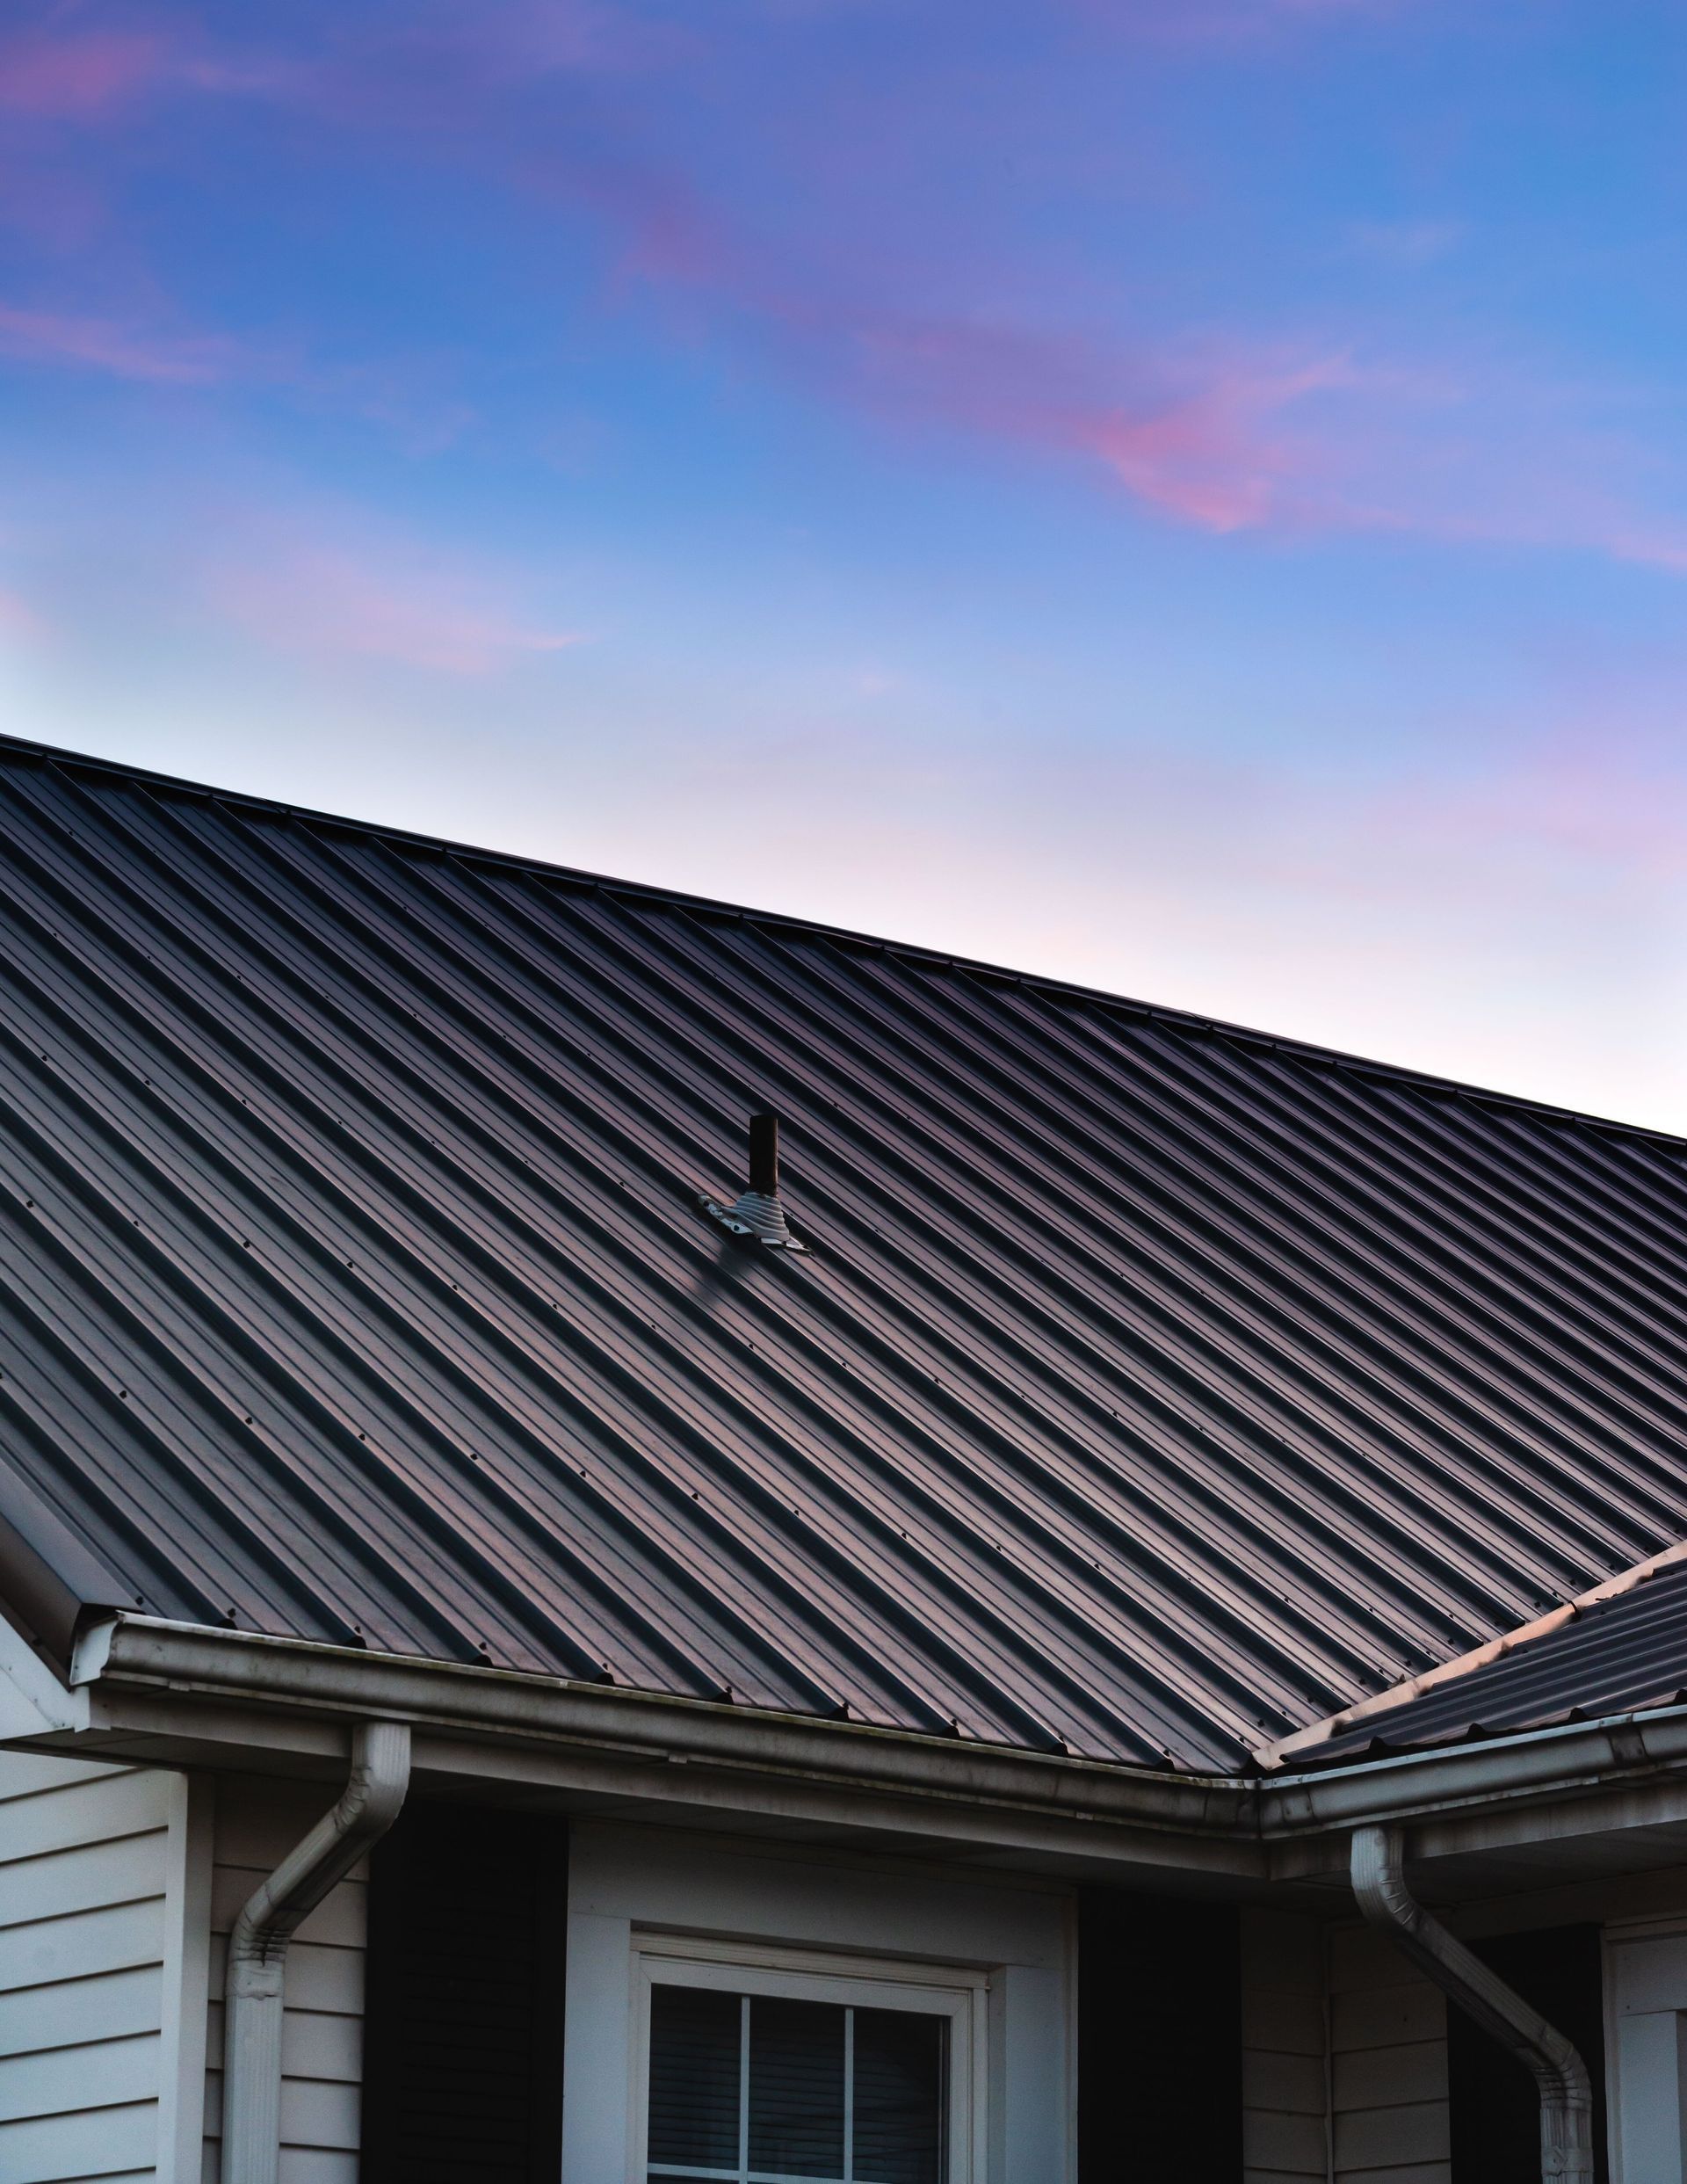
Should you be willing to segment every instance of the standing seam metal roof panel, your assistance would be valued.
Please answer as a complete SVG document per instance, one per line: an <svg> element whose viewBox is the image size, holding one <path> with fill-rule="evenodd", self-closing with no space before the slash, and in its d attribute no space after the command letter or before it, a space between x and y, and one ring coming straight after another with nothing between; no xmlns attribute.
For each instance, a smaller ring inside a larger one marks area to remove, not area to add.
<svg viewBox="0 0 1687 2184"><path fill-rule="evenodd" d="M0 1181L11 1232L0 1291L0 1461L155 1614L1157 1765L1231 1770L1257 1745L1492 1637L1687 1534L1683 1146L1669 1140L914 949L235 798L23 745L0 744ZM696 1194L740 1187L745 1116L766 1106L785 1118L787 1198L807 1257L743 1249L701 1215Z"/></svg>
<svg viewBox="0 0 1687 2184"><path fill-rule="evenodd" d="M1510 1651L1406 1698L1296 1752L1294 1764L1300 1767L1337 1763L1554 1726L1569 1721L1610 1717L1687 1702L1687 1564L1677 1561L1612 1598L1589 1602L1548 1632L1524 1636Z"/></svg>

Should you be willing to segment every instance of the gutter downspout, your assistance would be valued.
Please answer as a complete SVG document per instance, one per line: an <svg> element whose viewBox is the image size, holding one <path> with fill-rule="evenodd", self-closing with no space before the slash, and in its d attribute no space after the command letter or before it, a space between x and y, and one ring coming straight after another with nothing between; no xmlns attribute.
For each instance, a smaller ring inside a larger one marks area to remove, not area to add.
<svg viewBox="0 0 1687 2184"><path fill-rule="evenodd" d="M1351 1842L1352 1887L1363 1915L1488 2033L1512 2051L1531 2071L1539 2090L1542 2184L1595 2184L1591 2086L1587 2066L1573 2045L1412 1897L1403 1877L1402 1836L1398 1829L1371 1825L1356 1831Z"/></svg>
<svg viewBox="0 0 1687 2184"><path fill-rule="evenodd" d="M251 1896L241 1912L229 1940L226 1994L221 2171L224 2184L278 2184L285 1969L289 1944L298 1926L398 1817L409 1783L410 1731L407 1723L379 1721L358 1723L353 1731L348 1783L338 1802Z"/></svg>

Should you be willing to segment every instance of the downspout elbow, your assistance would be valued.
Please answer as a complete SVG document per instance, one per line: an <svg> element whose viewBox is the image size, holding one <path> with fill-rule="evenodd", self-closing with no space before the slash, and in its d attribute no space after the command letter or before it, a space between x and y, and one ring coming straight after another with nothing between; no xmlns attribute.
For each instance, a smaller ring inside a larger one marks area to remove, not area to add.
<svg viewBox="0 0 1687 2184"><path fill-rule="evenodd" d="M1414 1898L1405 1883L1401 1837L1395 1828L1369 1827L1356 1831L1351 1846L1351 1880L1358 1907L1369 1924L1383 1933L1462 2009L1522 2061L1537 2080L1540 2107L1541 2172L1544 2184L1594 2184L1593 2101L1590 2074L1575 2046Z"/></svg>
<svg viewBox="0 0 1687 2184"><path fill-rule="evenodd" d="M351 1768L345 1789L336 1804L248 1899L230 1936L226 1981L222 2146L222 2184L277 2184L279 2144L280 2047L286 1955L293 1935L306 1917L390 1827L402 1806L409 1780L410 1733L405 1723L374 1722L359 1724L353 1733Z"/></svg>

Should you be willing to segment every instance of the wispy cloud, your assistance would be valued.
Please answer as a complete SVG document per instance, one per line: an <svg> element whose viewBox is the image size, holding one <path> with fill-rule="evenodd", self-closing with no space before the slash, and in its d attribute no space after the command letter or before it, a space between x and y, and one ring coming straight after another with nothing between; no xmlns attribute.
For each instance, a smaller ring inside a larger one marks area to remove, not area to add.
<svg viewBox="0 0 1687 2184"><path fill-rule="evenodd" d="M1173 342L1124 342L964 322L936 323L880 321L847 328L842 392L877 407L1030 449L1084 461L1135 499L1193 526L1221 533L1271 522L1300 460L1278 422L1299 403L1350 383L1358 375L1343 357L1190 354Z"/></svg>
<svg viewBox="0 0 1687 2184"><path fill-rule="evenodd" d="M1193 327L1133 293L1133 236L1109 232L1107 279L1066 287L1026 260L1023 238L981 237L959 270L930 223L968 231L953 201L981 155L977 137L928 94L873 102L874 162L890 161L916 216L893 236L859 210L858 169L842 190L829 163L838 130L771 127L752 98L767 13L749 8L726 26L596 0L514 0L495 8L430 0L414 8L356 11L304 38L242 40L235 33L15 37L11 95L31 111L98 113L151 82L291 109L368 146L441 164L599 235L608 270L600 299L606 312L657 304L662 337L727 352L901 435L1054 464L1166 519L1216 533L1394 535L1582 551L1663 570L1687 570L1687 484L1644 446L1644 424L1604 424L1596 388L1560 402L1539 364L1460 355L1454 327L1403 361L1348 302L1320 323ZM335 367L261 353L249 340L18 303L0 304L0 358L181 388L284 384L300 403L352 410L430 451L449 443L478 413L450 384L416 402L401 369ZM1171 35L1241 34L1424 13L1429 0L1067 0L1089 21ZM1350 222L1345 250L1385 265L1428 270L1463 238L1452 220ZM747 141L712 171L687 134L694 77ZM1029 0L992 0L996 14L1030 18ZM782 33L807 16L781 12Z"/></svg>
<svg viewBox="0 0 1687 2184"><path fill-rule="evenodd" d="M528 193L597 219L610 241L612 294L621 304L641 291L662 308L669 336L750 352L835 404L899 429L1057 462L1170 519L1220 533L1423 537L1454 543L1573 551L1667 570L1687 567L1687 456L1671 465L1672 434L1649 432L1669 394L1559 377L1546 361L1462 329L1426 328L1407 348L1367 329L1361 308L1305 330L1187 330L1146 314L1135 325L1082 323L1059 293L1039 294L1003 264L987 286L1037 295L1035 302L933 311L922 297L945 289L949 272L906 241L863 260L848 236L800 249L773 242L750 213L731 211L672 164L579 151L513 166L510 178ZM1351 231L1350 246L1400 265L1428 266L1462 239L1455 223L1419 221Z"/></svg>
<svg viewBox="0 0 1687 2184"><path fill-rule="evenodd" d="M0 355L29 364L87 370L128 380L163 385L206 386L226 379L251 364L250 353L231 338L217 335L164 335L110 319L0 305Z"/></svg>
<svg viewBox="0 0 1687 2184"><path fill-rule="evenodd" d="M1351 255L1392 269L1414 270L1436 264L1453 253L1466 239L1466 224L1457 221L1419 218L1354 222L1348 230L1347 247Z"/></svg>
<svg viewBox="0 0 1687 2184"><path fill-rule="evenodd" d="M59 32L50 25L0 33L0 111L44 120L84 120L107 112L130 99L156 79L167 52L164 40L155 34L135 32Z"/></svg>
<svg viewBox="0 0 1687 2184"><path fill-rule="evenodd" d="M1171 519L1216 533L1417 537L1454 543L1584 552L1633 565L1687 573L1687 459L1670 462L1671 439L1647 429L1669 405L1669 393L1560 379L1526 355L1454 345L1390 354L1363 335L1191 336L1161 325L1127 333L1025 316L922 314L856 292L833 265L794 263L727 220L676 177L618 166L528 178L591 207L620 236L615 279L702 314L717 337L751 346L831 401L894 425L1088 468L1094 478ZM1444 243L1439 234L1412 239L1426 254Z"/></svg>
<svg viewBox="0 0 1687 2184"><path fill-rule="evenodd" d="M709 47L704 31L635 7L592 4L592 0L502 0L489 7L467 0L431 0L431 4L395 11L349 11L329 36L310 43L243 40L236 35L199 40L180 61L179 83L203 93L222 94L303 110L339 126L386 128L458 151L489 127L496 142L509 108L530 104L561 81L625 78L671 66Z"/></svg>
<svg viewBox="0 0 1687 2184"><path fill-rule="evenodd" d="M582 642L581 633L544 627L517 611L498 577L430 547L372 531L365 522L322 514L286 524L267 514L234 523L227 546L202 575L203 596L214 612L267 646L317 656L363 657L457 675L483 676L529 657L559 652Z"/></svg>
<svg viewBox="0 0 1687 2184"><path fill-rule="evenodd" d="M1388 19L1405 13L1422 0L1068 0L1068 4L1083 22L1104 30L1184 47L1258 49L1274 34L1296 28L1325 27Z"/></svg>
<svg viewBox="0 0 1687 2184"><path fill-rule="evenodd" d="M0 586L0 639L14 639L33 637L42 634L47 626L44 619L36 608L18 592L8 587Z"/></svg>

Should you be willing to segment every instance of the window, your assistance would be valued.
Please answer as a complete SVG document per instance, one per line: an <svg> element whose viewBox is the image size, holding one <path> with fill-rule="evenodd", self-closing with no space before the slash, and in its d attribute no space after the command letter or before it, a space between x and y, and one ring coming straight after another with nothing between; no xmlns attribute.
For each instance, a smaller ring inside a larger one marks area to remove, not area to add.
<svg viewBox="0 0 1687 2184"><path fill-rule="evenodd" d="M974 2103L981 2081L982 1978L964 1974L838 1964L792 1952L757 1952L697 1944L646 1945L641 1948L644 2060L638 2175L644 2184L973 2184Z"/></svg>

